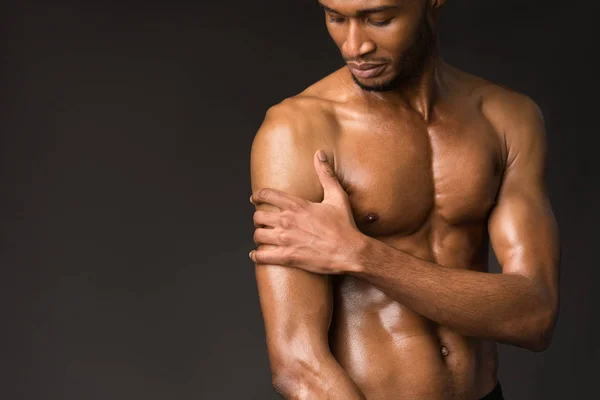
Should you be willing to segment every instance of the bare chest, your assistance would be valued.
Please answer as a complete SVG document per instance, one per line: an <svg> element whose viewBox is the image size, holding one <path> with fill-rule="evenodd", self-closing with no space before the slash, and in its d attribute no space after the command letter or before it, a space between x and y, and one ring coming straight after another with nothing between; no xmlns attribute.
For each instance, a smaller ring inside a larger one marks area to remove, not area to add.
<svg viewBox="0 0 600 400"><path fill-rule="evenodd" d="M465 121L453 121L428 127L423 124L411 124L400 121L389 120L364 127L342 130L337 140L335 152L335 164L337 176L348 194L357 226L362 232L371 236L406 236L418 231L433 215L443 219L447 224L457 226L485 220L494 203L501 181L503 169L503 159L501 141L484 118Z"/></svg>

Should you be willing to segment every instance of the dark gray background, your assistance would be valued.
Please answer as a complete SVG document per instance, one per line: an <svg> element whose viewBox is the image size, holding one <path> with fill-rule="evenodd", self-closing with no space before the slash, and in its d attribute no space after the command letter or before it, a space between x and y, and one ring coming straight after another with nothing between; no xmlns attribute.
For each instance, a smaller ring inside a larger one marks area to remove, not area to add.
<svg viewBox="0 0 600 400"><path fill-rule="evenodd" d="M176 1L138 2L16 2L4 4L0 14L2 44L0 193L1 239L0 309L3 317L0 388L2 399L146 399L273 399L253 267L246 254L253 247L248 156L252 139L268 107L299 91L342 65L340 55L327 35L317 1L226 1L213 3ZM449 1L442 15L441 49L445 59L461 68L530 95L545 112L549 139L548 188L561 231L563 252L560 317L552 347L541 355L502 345L500 375L508 399L574 399L597 390L596 376L599 369L598 312L591 304L600 300L597 269L598 213L597 121L598 64L589 54L596 50L597 2Z"/></svg>

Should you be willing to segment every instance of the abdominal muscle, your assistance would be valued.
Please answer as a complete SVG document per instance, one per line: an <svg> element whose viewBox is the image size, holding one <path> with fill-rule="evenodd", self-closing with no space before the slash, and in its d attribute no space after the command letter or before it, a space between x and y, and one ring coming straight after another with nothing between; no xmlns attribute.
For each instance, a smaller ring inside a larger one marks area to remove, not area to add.
<svg viewBox="0 0 600 400"><path fill-rule="evenodd" d="M495 343L462 336L453 331L417 314L388 297L375 287L355 277L342 276L335 285L335 303L330 332L330 345L333 355L356 383L368 400L415 399L445 400L458 399L462 400L479 399L492 390L496 382L497 358Z"/></svg>

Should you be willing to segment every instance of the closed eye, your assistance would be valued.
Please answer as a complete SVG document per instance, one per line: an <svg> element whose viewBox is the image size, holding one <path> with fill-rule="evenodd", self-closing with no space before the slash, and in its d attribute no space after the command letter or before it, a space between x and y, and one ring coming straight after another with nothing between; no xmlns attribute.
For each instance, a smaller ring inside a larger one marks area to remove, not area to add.
<svg viewBox="0 0 600 400"><path fill-rule="evenodd" d="M368 23L374 26L380 27L384 26L389 25L392 20L393 19L387 19L389 20L379 21L368 20Z"/></svg>
<svg viewBox="0 0 600 400"><path fill-rule="evenodd" d="M338 17L330 17L329 21L333 23L342 23L345 19L346 18Z"/></svg>

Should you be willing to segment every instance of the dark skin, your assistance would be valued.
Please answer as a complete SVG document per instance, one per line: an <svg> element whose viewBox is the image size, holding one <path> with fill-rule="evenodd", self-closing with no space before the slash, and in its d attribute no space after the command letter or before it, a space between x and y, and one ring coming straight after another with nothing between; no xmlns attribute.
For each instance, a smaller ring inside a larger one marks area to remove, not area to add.
<svg viewBox="0 0 600 400"><path fill-rule="evenodd" d="M362 78L345 67L270 109L252 145L252 201L256 206L254 239L258 247L249 255L254 260L275 389L288 399L480 399L497 383L497 341L540 352L550 345L559 303L558 283L559 247L558 229L544 186L546 143L543 121L538 108L529 98L457 70L441 61L436 45L428 50L423 21L434 34L441 1L323 0L329 32L348 62L375 62L387 65L377 76ZM488 238L503 271L499 275L487 272ZM321 150L327 160L317 158Z"/></svg>

